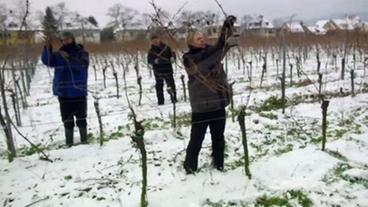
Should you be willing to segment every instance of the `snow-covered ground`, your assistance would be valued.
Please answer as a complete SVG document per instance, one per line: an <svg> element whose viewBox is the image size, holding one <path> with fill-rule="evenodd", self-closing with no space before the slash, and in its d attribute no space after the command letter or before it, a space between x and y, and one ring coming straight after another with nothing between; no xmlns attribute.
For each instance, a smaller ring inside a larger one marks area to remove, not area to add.
<svg viewBox="0 0 368 207"><path fill-rule="evenodd" d="M270 206L274 205L279 206L368 206L368 97L365 74L361 60L356 63L355 96L346 95L350 90L350 78L349 71L353 68L352 58L349 59L345 80L340 80L340 68L335 69L329 60L322 54L323 93L338 95L337 97L329 97L327 140L326 150L321 152L321 104L310 96L318 94L318 87L315 55L311 55L303 65L303 70L312 81L312 84L298 84L307 79L304 73L298 78L294 59L293 86L289 88L289 66L287 70L287 87L286 92L290 105L283 114L281 110L259 111L260 105L273 96L281 97L280 82L276 77L276 61L268 57L268 69L261 87L260 82L262 61L258 62L253 58L252 84L249 84L246 66L238 67L237 61L233 56L229 58L228 74L231 81L235 81L234 90L234 105L237 107L247 102L250 87L254 88L251 92L246 122L252 178L248 179L244 172L243 152L240 128L237 122L232 120L230 109L225 132L226 144L225 172L219 172L211 168L211 141L208 133L200 155L199 172L194 175L186 175L182 166L189 137L190 127L190 109L189 102L183 100L183 92L180 76L185 73L180 67L176 68L175 77L179 100L177 104L178 126L174 131L171 125L172 105L166 92L166 105L157 106L153 79L142 63L140 71L143 85L142 105L138 106L138 88L135 71L132 65L127 75L127 87L129 98L133 104L139 120L143 120L146 131L144 138L148 155L148 206L164 207L169 206ZM139 151L133 145L129 135L133 133L133 127L124 93L122 67L116 64L120 87L120 98L116 97L115 83L110 66L107 71L107 87L104 88L102 72L98 70L97 81L91 66L90 73L89 89L100 98L99 102L106 141L103 146L99 146L99 127L91 93L88 100L88 129L90 133L91 145L76 145L69 149L63 149L64 138L58 103L51 90L51 78L46 67L39 65L32 83L31 95L28 99L29 107L22 111L22 123L21 132L45 150L54 163L39 160L39 154L25 155L34 151L14 130L19 157L10 163L5 159L6 144L1 131L0 148L0 204L4 206L66 206L140 206L141 168ZM104 57L113 61L117 56ZM97 68L103 68L100 60ZM76 128L75 139L79 139ZM342 87L344 94L338 94ZM248 54L247 61L252 58Z"/></svg>

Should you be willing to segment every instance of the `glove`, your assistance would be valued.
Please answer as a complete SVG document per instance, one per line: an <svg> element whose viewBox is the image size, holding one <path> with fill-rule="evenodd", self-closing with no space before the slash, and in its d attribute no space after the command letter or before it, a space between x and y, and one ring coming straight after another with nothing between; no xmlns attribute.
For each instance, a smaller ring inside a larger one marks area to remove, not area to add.
<svg viewBox="0 0 368 207"><path fill-rule="evenodd" d="M227 46L230 47L238 46L238 39L234 36L230 36L226 41Z"/></svg>
<svg viewBox="0 0 368 207"><path fill-rule="evenodd" d="M155 64L158 64L159 63L159 59L157 57L154 61Z"/></svg>
<svg viewBox="0 0 368 207"><path fill-rule="evenodd" d="M59 51L59 54L67 61L69 61L69 54L67 52L63 51Z"/></svg>
<svg viewBox="0 0 368 207"><path fill-rule="evenodd" d="M61 44L60 40L57 38L53 36L48 36L50 37L44 37L45 41L45 45L51 52L53 48L60 48Z"/></svg>
<svg viewBox="0 0 368 207"><path fill-rule="evenodd" d="M233 26L236 21L236 17L232 15L229 15L225 20L224 25L229 28L232 27L233 27Z"/></svg>

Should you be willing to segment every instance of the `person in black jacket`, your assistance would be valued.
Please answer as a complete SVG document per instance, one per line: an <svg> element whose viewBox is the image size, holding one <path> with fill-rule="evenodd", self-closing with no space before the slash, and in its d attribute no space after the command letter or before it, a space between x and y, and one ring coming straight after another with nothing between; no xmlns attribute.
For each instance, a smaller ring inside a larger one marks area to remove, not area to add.
<svg viewBox="0 0 368 207"><path fill-rule="evenodd" d="M227 78L221 62L229 48L236 45L236 39L232 36L233 30L233 25L236 19L233 15L226 18L222 28L220 37L214 46L206 44L204 35L197 31L190 33L187 38L187 43L189 47L189 51L183 55L183 62L189 79L188 81L189 95L192 112L191 129L190 139L186 151L186 155L184 163L184 168L188 174L197 171L198 163L198 158L202 143L208 126L210 128L212 143L212 150L213 164L216 169L222 171L224 167L224 150L225 144L224 135L226 115L225 108L229 103L229 98Z"/></svg>
<svg viewBox="0 0 368 207"><path fill-rule="evenodd" d="M156 82L155 89L156 87L156 93L158 101L158 105L164 105L164 96L163 89L164 81L166 81L167 86L170 93L171 101L177 103L175 82L173 78L173 71L172 64L175 60L175 55L169 46L161 42L161 41L158 35L151 35L151 47L149 51L147 56L148 64L152 66Z"/></svg>

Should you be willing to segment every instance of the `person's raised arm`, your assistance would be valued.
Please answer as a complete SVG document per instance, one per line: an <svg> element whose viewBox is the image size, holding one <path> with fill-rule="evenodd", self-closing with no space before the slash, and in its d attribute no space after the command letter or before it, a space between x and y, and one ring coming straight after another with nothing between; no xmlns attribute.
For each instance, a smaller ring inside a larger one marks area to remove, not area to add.
<svg viewBox="0 0 368 207"><path fill-rule="evenodd" d="M44 39L45 43L43 49L41 57L42 63L50 67L55 67L56 65L56 55L53 51L53 49L56 45L56 40L52 37L45 37Z"/></svg>
<svg viewBox="0 0 368 207"><path fill-rule="evenodd" d="M232 15L231 15L227 17L226 18L222 27L221 30L220 36L217 43L218 44L224 45L227 39L233 35L234 26L235 20L236 22L236 17Z"/></svg>

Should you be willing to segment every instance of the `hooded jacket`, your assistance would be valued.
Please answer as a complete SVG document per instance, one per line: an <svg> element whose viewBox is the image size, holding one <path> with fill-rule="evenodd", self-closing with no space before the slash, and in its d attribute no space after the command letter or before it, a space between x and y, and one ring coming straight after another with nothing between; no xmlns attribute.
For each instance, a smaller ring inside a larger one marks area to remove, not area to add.
<svg viewBox="0 0 368 207"><path fill-rule="evenodd" d="M54 71L53 88L53 93L55 96L69 98L78 97L82 97L87 96L88 69L89 63L89 54L85 51L83 46L79 44L74 43L62 46L59 51L53 53L52 49L45 46L43 50L41 59L44 64L55 69Z"/></svg>

